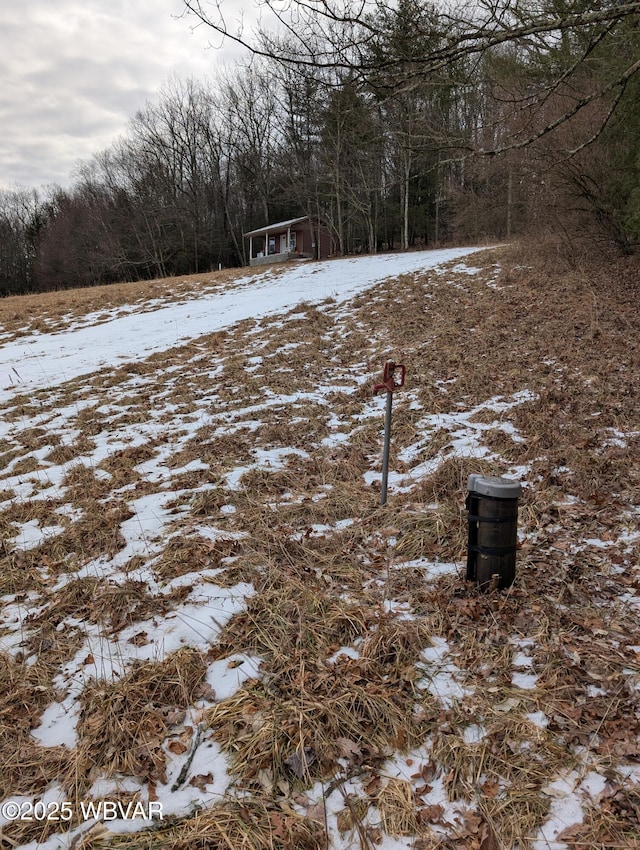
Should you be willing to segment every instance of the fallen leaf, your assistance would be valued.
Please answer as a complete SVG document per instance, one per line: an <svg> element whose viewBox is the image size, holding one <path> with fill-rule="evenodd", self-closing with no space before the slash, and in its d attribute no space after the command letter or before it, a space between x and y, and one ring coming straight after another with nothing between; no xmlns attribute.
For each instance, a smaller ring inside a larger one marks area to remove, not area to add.
<svg viewBox="0 0 640 850"><path fill-rule="evenodd" d="M473 834L478 833L483 822L482 817L474 812L465 811L461 813L464 824L464 827L468 833Z"/></svg>
<svg viewBox="0 0 640 850"><path fill-rule="evenodd" d="M433 789L433 785L425 784L417 787L415 792L418 797L425 796L430 793Z"/></svg>
<svg viewBox="0 0 640 850"><path fill-rule="evenodd" d="M375 794L378 790L380 786L381 782L380 776L376 774L363 786L363 789L367 795L371 796Z"/></svg>
<svg viewBox="0 0 640 850"><path fill-rule="evenodd" d="M187 748L185 744L178 740L172 740L168 745L169 751L176 755L180 755L187 751Z"/></svg>
<svg viewBox="0 0 640 850"><path fill-rule="evenodd" d="M273 791L274 785L274 781L273 772L269 769L260 769L257 776L258 781L265 792L270 795Z"/></svg>
<svg viewBox="0 0 640 850"><path fill-rule="evenodd" d="M393 740L395 747L400 750L404 749L406 742L407 738L407 734L405 730L401 728Z"/></svg>
<svg viewBox="0 0 640 850"><path fill-rule="evenodd" d="M305 777L308 773L308 767L316 761L316 755L310 747L306 747L297 751L291 756L285 759L285 763L294 774L301 779Z"/></svg>
<svg viewBox="0 0 640 850"><path fill-rule="evenodd" d="M500 790L499 783L494 780L486 780L481 786L481 790L485 796L491 798L495 798L498 794Z"/></svg>
<svg viewBox="0 0 640 850"><path fill-rule="evenodd" d="M574 839L583 837L585 826L584 824L575 824L568 827L555 837L555 841L565 843Z"/></svg>
<svg viewBox="0 0 640 850"><path fill-rule="evenodd" d="M352 817L350 811L347 809L343 809L337 813L336 820L337 826L340 833L344 833L348 831L352 828Z"/></svg>
<svg viewBox="0 0 640 850"><path fill-rule="evenodd" d="M443 814L445 810L444 807L438 804L433 804L418 810L418 816L421 823L427 823L432 824L441 823Z"/></svg>
<svg viewBox="0 0 640 850"><path fill-rule="evenodd" d="M436 772L436 768L434 764L430 762L424 764L419 771L411 775L411 779L420 779L428 784L435 776Z"/></svg>
<svg viewBox="0 0 640 850"><path fill-rule="evenodd" d="M176 708L172 706L161 706L158 712L166 724L170 726L175 726L180 724L184 721L186 714L185 710Z"/></svg>
<svg viewBox="0 0 640 850"><path fill-rule="evenodd" d="M494 831L490 825L484 820L480 832L480 839L479 850L501 850Z"/></svg>
<svg viewBox="0 0 640 850"><path fill-rule="evenodd" d="M210 684L206 682L201 682L198 686L195 691L194 696L198 699L204 699L210 701L216 701L216 693L214 689Z"/></svg>
<svg viewBox="0 0 640 850"><path fill-rule="evenodd" d="M324 826L326 819L326 807L324 801L322 800L307 809L306 814L307 818Z"/></svg>
<svg viewBox="0 0 640 850"><path fill-rule="evenodd" d="M493 706L493 711L503 712L507 712L516 707L520 704L520 700L515 698L508 698L502 702Z"/></svg>
<svg viewBox="0 0 640 850"><path fill-rule="evenodd" d="M206 786L212 783L214 778L211 772L207 774L200 774L192 777L189 784L194 787L198 788L202 793L206 793Z"/></svg>
<svg viewBox="0 0 640 850"><path fill-rule="evenodd" d="M282 779L277 782L277 788L284 797L288 797L290 794L290 785L286 780Z"/></svg>
<svg viewBox="0 0 640 850"><path fill-rule="evenodd" d="M336 743L340 756L345 758L360 757L362 756L362 751L358 744L352 740L344 737L340 737L336 739Z"/></svg>
<svg viewBox="0 0 640 850"><path fill-rule="evenodd" d="M276 812L272 812L269 816L269 819L272 829L273 836L286 841L287 837L286 824L285 818Z"/></svg>

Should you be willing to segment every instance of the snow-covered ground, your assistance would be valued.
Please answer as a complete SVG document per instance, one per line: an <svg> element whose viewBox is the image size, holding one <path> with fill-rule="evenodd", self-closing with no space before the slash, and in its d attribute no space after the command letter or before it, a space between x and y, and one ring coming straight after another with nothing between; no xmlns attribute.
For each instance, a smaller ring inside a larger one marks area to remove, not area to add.
<svg viewBox="0 0 640 850"><path fill-rule="evenodd" d="M0 423L0 439L13 444L27 428L42 428L51 444L30 453L38 467L29 474L11 472L20 457L9 463L0 479L0 487L20 502L58 500L65 492L65 476L79 464L101 475L100 464L121 450L144 446L166 433L170 437L153 458L137 465L136 471L153 485L154 492L127 501L132 515L119 525L125 544L115 555L103 554L85 560L73 573L58 573L51 594L78 579L97 578L114 586L129 581L144 582L150 593L161 600L181 585L193 587L185 600L164 617L138 621L112 638L97 624L83 623L84 642L58 673L53 685L64 697L44 710L32 736L42 747L77 746L78 697L89 682L122 676L135 661L159 661L184 645L207 650L231 615L241 610L253 589L244 583L228 588L215 585L216 570L186 573L171 581L159 582L154 574L155 561L173 536L186 534L180 521L186 511L166 508L181 494L172 486L173 470L164 463L207 425L229 432L249 418L255 423L263 412L304 397L304 393L284 393L248 408L212 410L207 398L194 415L177 412L170 403L150 405L148 420L110 428L108 420L125 410L127 396L144 391L145 379L137 376L105 392L91 383L95 375L137 363L248 319L258 321L286 313L298 305L339 304L386 279L419 272L470 254L476 249L464 248L310 263L247 274L225 291L194 298L187 303L153 303L152 308L122 316L122 308L96 313L96 325L88 315L61 332L26 335L0 346L0 375L5 375L0 400L11 412L12 398L41 397L41 413L5 417ZM214 772L216 780L200 792L194 786L177 794L170 789L185 760L173 755L167 786L158 785L157 792L165 816L185 814L220 798L230 781L218 746L215 754L201 750L192 763L191 774ZM0 616L0 650L14 656L25 644L25 619L37 609L34 591L25 598L11 593L3 598ZM258 671L260 660L248 656L211 663L206 682L221 700ZM69 446L78 434L75 422L80 412L97 407L107 423L93 438L94 446L71 460L60 463L44 460L57 443ZM64 523L45 525L35 518L18 525L18 533L6 543L26 552L64 534ZM294 449L256 450L252 463L229 470L226 484L231 490L249 469L277 469ZM191 538L231 540L235 532L205 522L190 528ZM91 790L94 798L140 787L130 779L115 782L100 778ZM166 393L180 384L181 370L165 369L163 382ZM27 846L54 849L73 839L54 838ZM78 519L79 510L69 503L58 507L57 515ZM66 793L53 783L44 802L63 800ZM52 401L73 385L73 401L58 406ZM315 398L321 405L334 386L318 387ZM145 564L133 571L128 566L134 557L143 557ZM111 831L130 828L124 821L110 821ZM184 473L203 465L196 461L179 469ZM207 368L213 377L221 365L208 361ZM152 634L149 641L135 641L136 634ZM6 799L24 804L27 798L11 797ZM375 400L375 410L381 410L381 400ZM72 616L65 624L78 625Z"/></svg>
<svg viewBox="0 0 640 850"><path fill-rule="evenodd" d="M108 321L104 310L100 314L100 324L90 325L83 319L80 327L53 334L35 333L0 347L0 373L5 391L0 394L0 403L10 398L15 391L28 392L41 388L49 388L79 376L137 361L249 318L256 319L288 311L300 303L316 304L327 299L340 303L387 278L428 269L474 252L473 247L400 254L387 254L322 262L302 262L275 273L268 269L241 277L228 291L193 299L186 303L172 304L147 312L137 312Z"/></svg>
<svg viewBox="0 0 640 850"><path fill-rule="evenodd" d="M347 446L355 433L383 418L384 398L358 395L372 377L362 351L350 363L335 362L330 379L290 385L287 359L306 343L303 337L278 345L294 315L304 319L314 304L336 317L338 337L349 313L349 300L385 281L435 268L442 286L478 271L464 262L476 249L465 248L310 263L246 274L224 291L128 314L118 307L110 320L104 310L58 333L34 333L0 346L0 400L5 414L0 420L4 465L0 474L1 510L29 506L10 520L5 532L5 546L25 555L55 543L88 518L85 503L73 497L73 480L80 470L105 489L95 500L106 510L116 501L128 514L117 521L118 544L113 551L78 551L64 569L47 555L35 569L42 585L0 596L0 653L33 665L38 652L26 650L36 619L58 594L79 581L99 581L115 591L135 582L161 607L116 630L67 612L56 625L57 633L80 633L82 640L58 670L53 683L57 697L41 713L31 737L42 748L77 746L81 694L90 683L118 681L137 662L160 662L185 646L207 653L232 617L245 610L256 589L247 581L219 584L222 568L184 567L176 577L163 572L163 558L171 545L185 542L197 551L242 541L252 531L237 524L235 497L251 474L295 469L295 462L308 463L313 446L328 452ZM436 412L424 409L411 389L404 396L419 437L397 453L402 470L390 474L390 493L408 494L452 456L491 462L499 457L483 440L490 431L520 443L523 438L507 417L519 407L537 401L527 386L509 396L491 395L476 405L449 404L448 387L455 379L441 383L442 402ZM202 712L231 695L249 679L260 676L260 657L238 652L209 663L203 696L181 722L194 730L195 751L178 752L164 741L168 780L154 786L165 816L187 814L223 798L233 786L224 751L201 727ZM548 820L535 838L535 850L564 848L554 837L582 818L581 802L597 798L604 788L604 776L586 768L560 776L548 787L552 803ZM444 713L475 693L457 666L454 650L449 640L435 636L422 653L416 687L429 693ZM529 642L514 640L510 686L517 695L496 710L507 712L538 685ZM204 438L245 442L244 454L207 478L211 463L197 456L197 443ZM413 753L391 755L384 772L419 787L417 766L430 762L431 740ZM133 777L98 776L91 789L92 799L105 799L125 790L149 800L149 786ZM448 799L441 775L423 795L422 804L441 811L440 835L466 808ZM298 421L318 428L307 447L276 443L262 434L270 427L283 428ZM460 570L461 564L424 558L404 561L396 557L394 570L423 570L427 581ZM291 532L292 541L346 533L360 518L347 515L328 524L314 524ZM353 847L335 824L344 799L336 789L326 803L332 849ZM214 351L206 340L217 331L229 331L247 319L254 324L234 339L233 350ZM87 823L64 835L20 845L26 850L68 848ZM470 722L461 739L470 747L481 742L487 730ZM234 357L248 388L229 385L224 375ZM381 850L413 847L413 837L382 837ZM406 602L386 601L386 610L401 619L414 617ZM212 493L221 498L212 510L193 514L194 502ZM526 715L533 729L545 729L550 719L540 709ZM66 793L53 778L44 801L64 801ZM305 497L317 504L326 498L331 486L320 483ZM358 643L340 648L326 663L343 656L358 661ZM117 818L107 824L112 833L145 826ZM447 431L449 439L441 449L429 451L433 435ZM527 465L502 465L514 479L526 476ZM363 474L363 486L377 485L381 473L378 468ZM197 782L173 787L186 767ZM322 787L309 791L310 805L322 802ZM32 798L10 794L4 803L27 804ZM283 491L277 498L290 505L303 498ZM279 378L275 389L259 384L264 375ZM335 393L340 393L344 409L336 412ZM131 456L129 466L115 462L122 455ZM0 830L7 821L0 802ZM630 529L629 546L638 535Z"/></svg>

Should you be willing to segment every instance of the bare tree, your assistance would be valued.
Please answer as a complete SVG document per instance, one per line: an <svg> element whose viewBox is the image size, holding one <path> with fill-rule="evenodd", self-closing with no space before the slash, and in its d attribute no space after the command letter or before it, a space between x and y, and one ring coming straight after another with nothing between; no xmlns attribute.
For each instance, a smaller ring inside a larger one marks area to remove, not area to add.
<svg viewBox="0 0 640 850"><path fill-rule="evenodd" d="M237 170L239 187L246 187L251 198L258 201L259 214L264 222L268 222L270 217L270 204L273 200L276 164L280 139L278 115L280 107L276 86L266 67L251 66L222 75L218 83L218 91L215 97L219 116L231 125L233 142L230 152ZM253 220L256 213L250 211L249 218Z"/></svg>
<svg viewBox="0 0 640 850"><path fill-rule="evenodd" d="M33 286L33 268L39 235L47 220L47 207L35 190L17 188L12 191L0 189L0 294L19 293L29 291Z"/></svg>
<svg viewBox="0 0 640 850"><path fill-rule="evenodd" d="M617 97L640 68L640 46L622 67L615 63L603 70L599 80L583 86L582 67L596 52L614 49L623 23L640 18L640 0L604 0L595 6L583 0L522 0L481 0L473 4L452 2L441 6L427 0L420 5L430 13L415 21L415 40L432 46L412 63L392 52L385 54L374 49L380 42L382 24L402 14L403 5L386 0L263 0L259 4L264 20L273 21L273 30L254 34L245 32L239 19L227 20L221 0L183 0L185 12L210 28L217 36L239 43L254 55L269 57L299 68L329 69L335 73L336 84L345 77L388 93L411 90L427 78L450 76L451 82L460 84L459 71L462 63L471 74L487 55L509 45L545 70L534 90L512 99L513 108L540 109L539 120L518 138L478 151L489 156L526 146L553 131L596 100ZM573 91L572 101L546 121L542 120L548 100L559 90ZM587 144L602 130L602 126L591 128L579 145Z"/></svg>

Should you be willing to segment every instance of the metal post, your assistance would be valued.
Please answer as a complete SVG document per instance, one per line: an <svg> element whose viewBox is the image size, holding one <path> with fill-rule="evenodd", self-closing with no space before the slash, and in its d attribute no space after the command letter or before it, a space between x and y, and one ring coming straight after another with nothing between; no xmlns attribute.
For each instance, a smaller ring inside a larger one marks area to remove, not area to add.
<svg viewBox="0 0 640 850"><path fill-rule="evenodd" d="M392 408L393 393L387 390L386 399L385 428L384 433L383 455L382 464L382 475L380 505L384 506L387 501L388 471L390 448Z"/></svg>
<svg viewBox="0 0 640 850"><path fill-rule="evenodd" d="M374 395L383 389L387 392L382 467L382 475L380 505L385 506L387 499L388 471L390 448L392 405L393 391L398 388L404 386L406 370L404 364L397 364L392 361L388 361L384 368L382 383L374 385ZM396 369L399 373L399 377L395 376Z"/></svg>

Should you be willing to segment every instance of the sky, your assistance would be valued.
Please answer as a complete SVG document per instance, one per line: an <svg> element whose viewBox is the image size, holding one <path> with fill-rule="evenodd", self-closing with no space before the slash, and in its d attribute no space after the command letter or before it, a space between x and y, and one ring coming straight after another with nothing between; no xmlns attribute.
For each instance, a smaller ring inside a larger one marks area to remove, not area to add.
<svg viewBox="0 0 640 850"><path fill-rule="evenodd" d="M154 101L163 83L174 75L202 79L213 75L217 65L239 58L238 48L227 47L221 51L212 45L213 33L190 16L185 18L182 0L45 0L32 0L21 4L4 1L0 13L0 190L18 186L38 188L52 184L71 186L77 163L106 148L125 132L128 120L149 101Z"/></svg>

